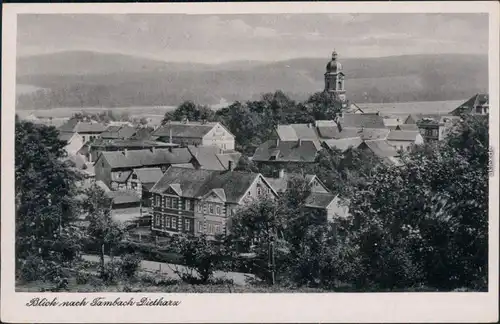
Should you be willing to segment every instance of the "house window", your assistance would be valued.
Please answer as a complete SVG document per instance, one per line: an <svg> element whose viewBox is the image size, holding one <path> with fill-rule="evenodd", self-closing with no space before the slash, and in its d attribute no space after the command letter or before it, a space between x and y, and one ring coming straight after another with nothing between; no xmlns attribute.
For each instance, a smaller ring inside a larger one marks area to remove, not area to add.
<svg viewBox="0 0 500 324"><path fill-rule="evenodd" d="M202 204L203 205L201 202L198 204L198 212L202 212L203 208Z"/></svg>
<svg viewBox="0 0 500 324"><path fill-rule="evenodd" d="M161 228L161 219L159 215L155 215L155 224L157 228Z"/></svg>
<svg viewBox="0 0 500 324"><path fill-rule="evenodd" d="M481 114L482 112L482 107L476 107L476 113Z"/></svg>
<svg viewBox="0 0 500 324"><path fill-rule="evenodd" d="M207 204L205 203L203 203L203 213L207 213Z"/></svg>
<svg viewBox="0 0 500 324"><path fill-rule="evenodd" d="M221 233L221 226L219 225L215 225L215 233L217 234Z"/></svg>
<svg viewBox="0 0 500 324"><path fill-rule="evenodd" d="M261 188L259 186L257 189L257 194L260 195L262 194Z"/></svg>
<svg viewBox="0 0 500 324"><path fill-rule="evenodd" d="M161 215L158 216L159 221L159 225L158 228L163 228L164 221L163 220L163 216Z"/></svg>
<svg viewBox="0 0 500 324"><path fill-rule="evenodd" d="M220 206L217 206L217 214L220 215L221 214L221 210Z"/></svg>
<svg viewBox="0 0 500 324"><path fill-rule="evenodd" d="M185 219L184 221L184 225L185 231L190 231L190 221L189 219Z"/></svg>
<svg viewBox="0 0 500 324"><path fill-rule="evenodd" d="M210 210L210 214L214 214L214 208L213 204L210 204L209 206Z"/></svg>
<svg viewBox="0 0 500 324"><path fill-rule="evenodd" d="M198 224L198 230L199 232L203 232L203 222L200 221Z"/></svg>
<svg viewBox="0 0 500 324"><path fill-rule="evenodd" d="M168 228L172 228L172 217L167 217L167 226Z"/></svg>
<svg viewBox="0 0 500 324"><path fill-rule="evenodd" d="M185 202L185 210L191 210L191 201L188 199L186 199Z"/></svg>
<svg viewBox="0 0 500 324"><path fill-rule="evenodd" d="M231 209L231 215L235 215L236 214L236 210L235 209Z"/></svg>

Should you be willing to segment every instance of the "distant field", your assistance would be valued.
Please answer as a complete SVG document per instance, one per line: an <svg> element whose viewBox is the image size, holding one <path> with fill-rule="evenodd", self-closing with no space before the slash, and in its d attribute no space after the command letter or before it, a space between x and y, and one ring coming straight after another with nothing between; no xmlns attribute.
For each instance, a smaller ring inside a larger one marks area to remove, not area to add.
<svg viewBox="0 0 500 324"><path fill-rule="evenodd" d="M411 102L395 103L365 103L357 104L364 112L379 112L387 115L398 114L446 114L458 107L467 100L467 98L462 100L440 101Z"/></svg>
<svg viewBox="0 0 500 324"><path fill-rule="evenodd" d="M104 112L110 109L114 114L119 115L124 113L128 113L131 117L140 116L150 117L157 116L163 116L167 112L175 109L176 107L172 106L168 106L162 107L153 106L151 107L121 107L105 108L97 107L75 108L55 108L49 109L27 110L18 110L24 115L28 115L32 113L36 116L41 118L46 117L61 118L70 117L79 112L96 113Z"/></svg>

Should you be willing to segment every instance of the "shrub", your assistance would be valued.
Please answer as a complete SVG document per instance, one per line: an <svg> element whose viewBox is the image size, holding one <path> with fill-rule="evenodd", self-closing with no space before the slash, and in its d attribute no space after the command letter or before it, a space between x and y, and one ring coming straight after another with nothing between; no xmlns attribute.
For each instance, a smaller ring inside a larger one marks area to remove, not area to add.
<svg viewBox="0 0 500 324"><path fill-rule="evenodd" d="M127 254L122 257L120 263L120 273L124 276L128 278L134 277L136 274L139 268L141 260L140 256L137 254Z"/></svg>

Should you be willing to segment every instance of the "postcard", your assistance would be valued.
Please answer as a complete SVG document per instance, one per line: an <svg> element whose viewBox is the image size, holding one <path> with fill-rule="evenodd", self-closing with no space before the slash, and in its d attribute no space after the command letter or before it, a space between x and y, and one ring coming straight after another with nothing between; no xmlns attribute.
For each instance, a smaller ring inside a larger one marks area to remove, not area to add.
<svg viewBox="0 0 500 324"><path fill-rule="evenodd" d="M495 2L418 2L142 3L85 3L7 4L3 6L2 69L2 165L1 320L7 322L70 323L127 323L472 322L498 322L498 239L499 5Z"/></svg>

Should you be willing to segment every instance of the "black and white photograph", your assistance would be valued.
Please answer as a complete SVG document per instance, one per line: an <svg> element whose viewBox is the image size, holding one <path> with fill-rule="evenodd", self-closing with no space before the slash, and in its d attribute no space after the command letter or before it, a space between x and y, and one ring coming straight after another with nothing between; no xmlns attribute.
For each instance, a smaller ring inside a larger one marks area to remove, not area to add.
<svg viewBox="0 0 500 324"><path fill-rule="evenodd" d="M61 294L114 293L112 298L85 297L94 306L124 306L136 294L135 304L163 305L168 300L182 300L177 293L205 296L274 296L314 294L319 296L388 293L463 293L498 293L498 256L497 243L498 225L498 200L491 195L493 180L497 185L498 93L491 93L499 70L492 70L492 24L491 12L499 8L483 4L490 12L358 12L335 12L335 3L330 12L233 12L229 9L200 13L155 11L153 3L145 11L17 13L12 53L11 101L2 101L2 116L9 110L12 135L2 127L2 136L11 138L2 144L2 175L10 167L12 184L2 177L2 202L13 201L9 215L2 209L3 234L9 223L13 294L30 292L41 306ZM168 297L140 299L150 293ZM5 254L2 260L2 287L4 279ZM6 149L12 159L6 163Z"/></svg>

